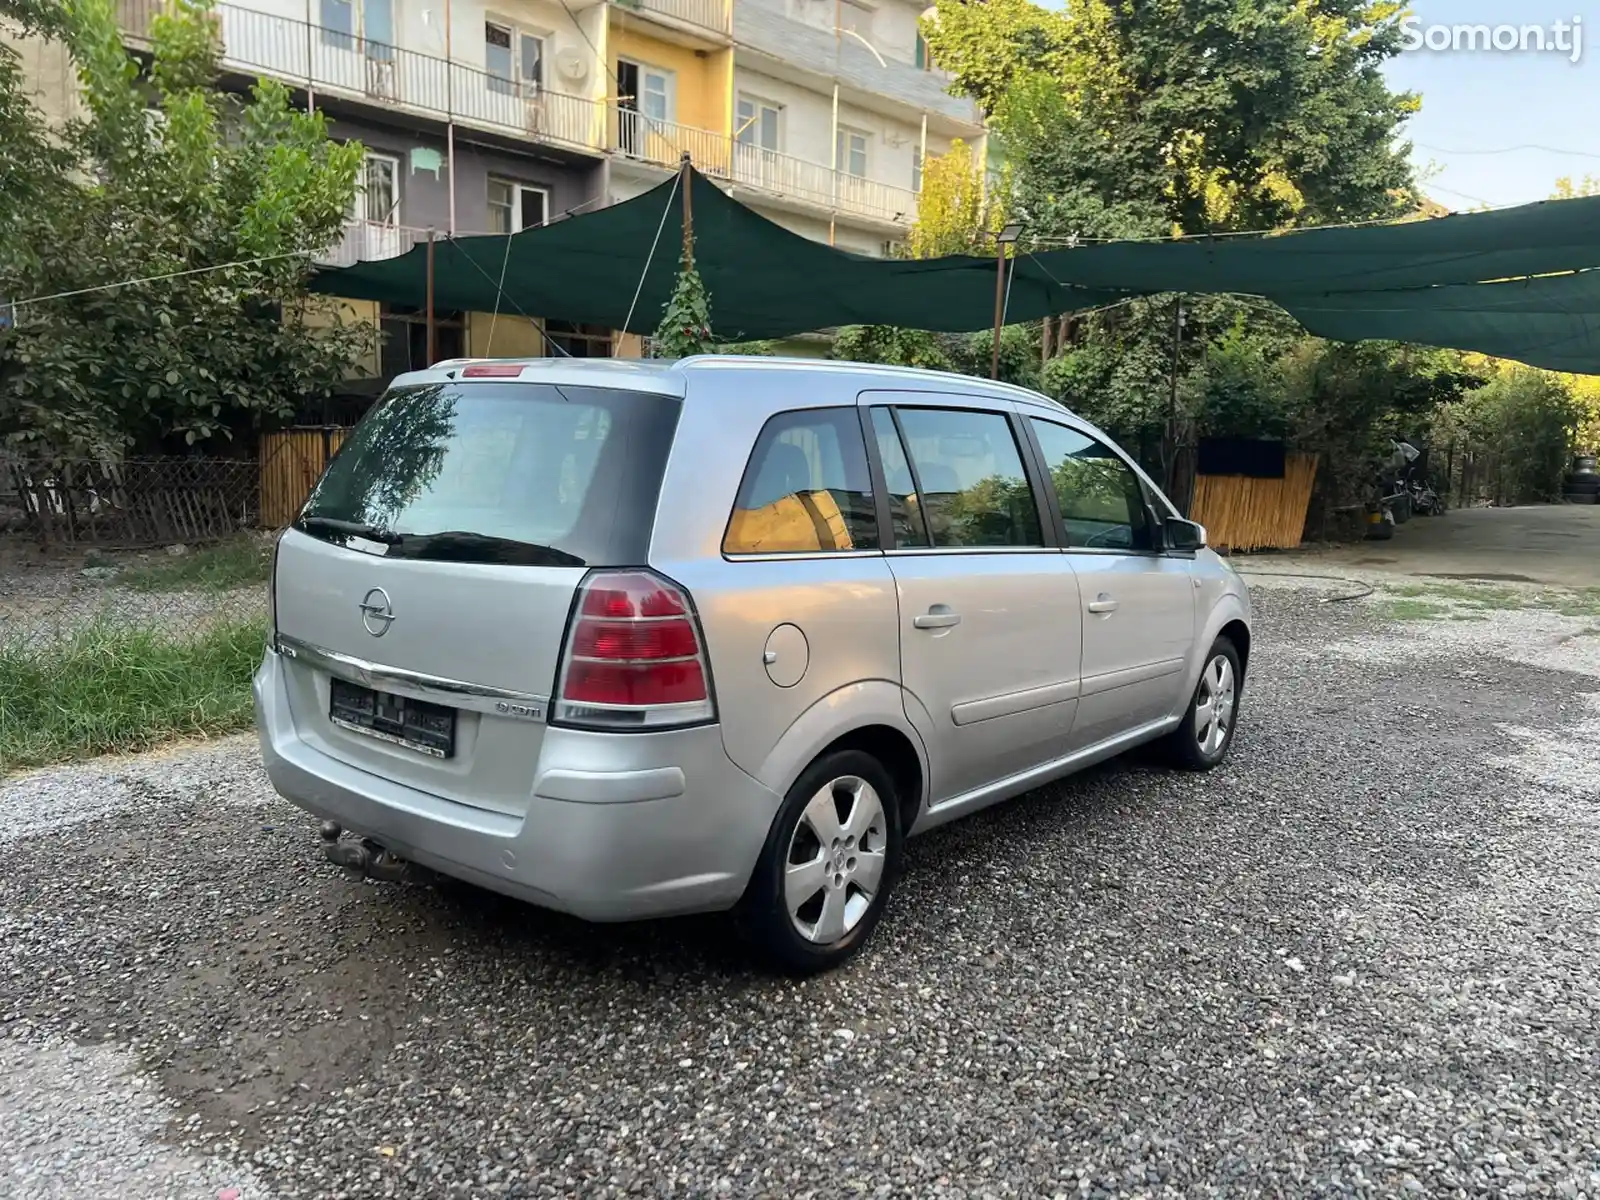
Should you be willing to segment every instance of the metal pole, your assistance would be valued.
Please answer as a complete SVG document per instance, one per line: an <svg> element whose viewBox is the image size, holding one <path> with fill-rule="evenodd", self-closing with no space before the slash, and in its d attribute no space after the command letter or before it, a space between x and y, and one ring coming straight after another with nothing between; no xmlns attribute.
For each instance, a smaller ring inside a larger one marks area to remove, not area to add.
<svg viewBox="0 0 1600 1200"><path fill-rule="evenodd" d="M832 84L832 113L831 117L832 133L830 153L831 201L829 232L829 246L835 245L835 227L838 204L839 172L838 152L839 148L839 123L838 119L839 97L839 87L837 77ZM836 16L836 43L838 38Z"/></svg>
<svg viewBox="0 0 1600 1200"><path fill-rule="evenodd" d="M1005 287L1006 243L997 241L997 266L991 379L999 380L999 366L1001 335L1004 309Z"/></svg>
<svg viewBox="0 0 1600 1200"><path fill-rule="evenodd" d="M447 151L448 195L449 208L448 213L450 235L454 236L457 230L454 145L453 98L453 78L454 72L452 30L451 0L444 0L444 10L447 110Z"/></svg>
<svg viewBox="0 0 1600 1200"><path fill-rule="evenodd" d="M437 334L434 299L435 277L435 231L430 227L428 233L426 263L426 366L431 367L436 360L437 354Z"/></svg>

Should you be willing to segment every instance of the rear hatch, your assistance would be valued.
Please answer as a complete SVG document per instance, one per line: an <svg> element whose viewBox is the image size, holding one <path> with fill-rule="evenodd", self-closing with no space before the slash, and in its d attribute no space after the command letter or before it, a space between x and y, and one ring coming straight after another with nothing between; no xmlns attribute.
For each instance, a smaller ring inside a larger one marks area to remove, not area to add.
<svg viewBox="0 0 1600 1200"><path fill-rule="evenodd" d="M279 548L275 581L276 634L288 683L290 710L299 736L339 761L436 795L497 812L521 813L527 806L542 744L545 717L575 591L590 568L644 563L658 492L681 403L674 397L623 389L495 379L436 382L392 389L350 435Z"/></svg>

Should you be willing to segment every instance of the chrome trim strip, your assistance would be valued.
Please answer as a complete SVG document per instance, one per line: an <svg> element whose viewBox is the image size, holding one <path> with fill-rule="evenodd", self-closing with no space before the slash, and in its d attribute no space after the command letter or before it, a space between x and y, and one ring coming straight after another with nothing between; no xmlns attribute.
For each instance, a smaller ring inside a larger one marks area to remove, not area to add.
<svg viewBox="0 0 1600 1200"><path fill-rule="evenodd" d="M381 665L280 634L276 640L278 652L283 656L359 685L465 710L479 712L510 719L544 722L550 699L546 696L470 683Z"/></svg>

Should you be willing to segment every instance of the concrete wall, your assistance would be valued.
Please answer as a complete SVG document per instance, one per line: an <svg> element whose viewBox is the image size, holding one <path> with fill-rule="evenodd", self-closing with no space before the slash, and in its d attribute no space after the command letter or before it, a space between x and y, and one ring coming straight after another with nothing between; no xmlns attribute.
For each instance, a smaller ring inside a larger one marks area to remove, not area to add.
<svg viewBox="0 0 1600 1200"><path fill-rule="evenodd" d="M532 152L522 156L458 133L455 143L455 173L456 231L462 233L489 232L487 183L490 175L546 188L549 192L551 217L595 198L601 185L600 165L570 166L534 156ZM360 141L366 148L400 157L400 224L417 228L435 228L445 233L450 227L450 173L448 161L436 177L432 171L412 169L408 153L415 148L435 149L443 159L447 141L441 136L351 117L341 117L330 122L335 138Z"/></svg>

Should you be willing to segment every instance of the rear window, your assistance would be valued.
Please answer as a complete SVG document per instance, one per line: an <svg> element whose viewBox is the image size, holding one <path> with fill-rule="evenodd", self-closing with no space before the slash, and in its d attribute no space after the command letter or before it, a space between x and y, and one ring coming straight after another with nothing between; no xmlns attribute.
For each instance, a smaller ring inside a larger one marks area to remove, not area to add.
<svg viewBox="0 0 1600 1200"><path fill-rule="evenodd" d="M519 382L429 384L390 391L348 437L308 501L296 527L329 540L348 542L353 536L388 544L387 553L475 561L595 565L631 565L645 561L656 499L681 404L674 398L622 390Z"/></svg>

